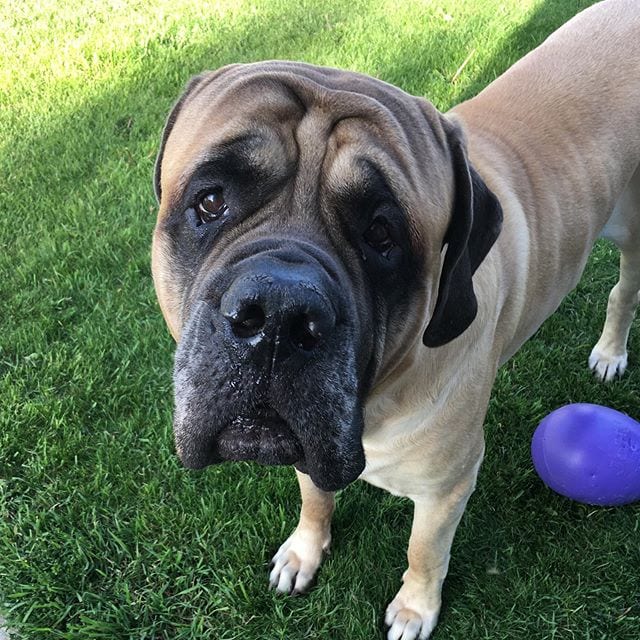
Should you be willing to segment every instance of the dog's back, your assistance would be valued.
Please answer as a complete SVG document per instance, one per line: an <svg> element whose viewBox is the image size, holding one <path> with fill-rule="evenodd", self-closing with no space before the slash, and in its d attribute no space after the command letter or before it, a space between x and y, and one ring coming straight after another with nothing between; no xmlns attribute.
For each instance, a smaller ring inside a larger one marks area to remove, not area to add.
<svg viewBox="0 0 640 640"><path fill-rule="evenodd" d="M631 271L640 271L640 257L635 258L635 247L640 245L640 77L640 3L630 0L611 0L597 4L576 16L474 98L451 110L464 122L468 133L470 156L507 211L503 232L493 257L511 263L505 287L509 292L500 315L500 335L504 337L503 361L509 358L554 310L577 283L595 240L602 232L623 250L625 289L635 288L634 294L625 294L625 308L635 304L639 283L628 278ZM626 367L626 336L632 315L625 313L624 327L616 330L615 346L596 347L601 353L589 362L600 377L609 379ZM518 184L517 194L512 193L512 185ZM525 243L526 253L517 249Z"/></svg>

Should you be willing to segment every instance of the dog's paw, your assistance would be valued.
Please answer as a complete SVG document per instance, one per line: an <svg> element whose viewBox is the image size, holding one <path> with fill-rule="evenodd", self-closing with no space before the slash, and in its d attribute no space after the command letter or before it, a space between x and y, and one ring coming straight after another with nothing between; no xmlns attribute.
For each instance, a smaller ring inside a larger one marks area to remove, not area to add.
<svg viewBox="0 0 640 640"><path fill-rule="evenodd" d="M627 352L625 351L620 354L611 353L610 351L600 348L597 344L593 349L589 357L589 366L599 380L607 382L611 381L616 376L622 376L627 366Z"/></svg>
<svg viewBox="0 0 640 640"><path fill-rule="evenodd" d="M439 601L436 607L425 594L409 587L405 584L387 608L385 616L385 623L388 627L387 640L425 640L429 637L437 622L440 606Z"/></svg>
<svg viewBox="0 0 640 640"><path fill-rule="evenodd" d="M306 592L312 585L314 578L321 563L324 553L328 551L331 539L330 535L320 535L312 531L296 529L292 535L283 543L273 558L271 563L272 567L269 578L269 586L279 592L294 595Z"/></svg>

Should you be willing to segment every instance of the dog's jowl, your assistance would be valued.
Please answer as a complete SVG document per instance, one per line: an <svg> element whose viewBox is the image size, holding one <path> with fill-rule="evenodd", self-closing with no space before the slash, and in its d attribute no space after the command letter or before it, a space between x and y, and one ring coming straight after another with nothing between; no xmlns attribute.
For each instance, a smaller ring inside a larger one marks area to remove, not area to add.
<svg viewBox="0 0 640 640"><path fill-rule="evenodd" d="M428 101L361 74L283 61L233 65L194 78L168 118L157 163L155 188L161 205L153 240L153 275L162 311L178 346L175 361L175 440L179 457L187 467L198 468L228 459L295 466L303 498L300 523L275 556L269 582L279 591L298 592L308 588L330 542L333 492L360 478L416 503L403 584L385 613L389 640L427 638L436 624L453 535L473 488L484 451L482 426L496 370L538 328L577 283L596 237L609 236L621 249L620 280L610 295L605 327L588 363L605 381L623 373L627 363L626 343L640 284L640 4L632 0L608 0L581 13L474 98L442 115Z"/></svg>

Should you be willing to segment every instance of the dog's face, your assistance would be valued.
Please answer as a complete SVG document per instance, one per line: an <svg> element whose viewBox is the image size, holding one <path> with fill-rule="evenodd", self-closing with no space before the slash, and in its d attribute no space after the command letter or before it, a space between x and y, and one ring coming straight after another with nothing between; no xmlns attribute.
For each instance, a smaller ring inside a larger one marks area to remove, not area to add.
<svg viewBox="0 0 640 640"><path fill-rule="evenodd" d="M178 341L174 376L176 404L174 426L177 450L185 466L197 468L225 460L253 460L268 464L294 464L324 490L340 489L359 476L365 463L361 440L366 397L376 383L417 350L444 344L461 333L473 319L476 305L470 277L496 238L501 217L498 204L467 163L457 130L427 103L365 76L293 63L277 62L230 66L194 79L168 119L156 171L156 189L161 204L153 245L153 275L160 303L171 332Z"/></svg>

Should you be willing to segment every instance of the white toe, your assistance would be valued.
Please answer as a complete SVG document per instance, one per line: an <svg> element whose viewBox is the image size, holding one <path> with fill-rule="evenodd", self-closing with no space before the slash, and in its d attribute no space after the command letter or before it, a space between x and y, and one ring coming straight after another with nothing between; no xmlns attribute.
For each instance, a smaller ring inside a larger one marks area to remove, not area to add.
<svg viewBox="0 0 640 640"><path fill-rule="evenodd" d="M312 584L315 575L321 563L324 551L329 547L329 539L322 539L307 532L296 531L280 548L274 556L272 562L273 566L269 578L269 586L282 593L301 593L307 591Z"/></svg>
<svg viewBox="0 0 640 640"><path fill-rule="evenodd" d="M421 613L407 606L403 606L396 599L391 603L387 609L385 617L385 622L389 628L387 636L387 640L426 640L430 635L437 622L438 614L438 610L433 610L423 609Z"/></svg>
<svg viewBox="0 0 640 640"><path fill-rule="evenodd" d="M607 382L613 380L616 376L621 377L625 371L627 366L628 358L626 351L621 354L608 353L600 349L596 346L592 351L589 358L589 367L595 374L599 380Z"/></svg>

